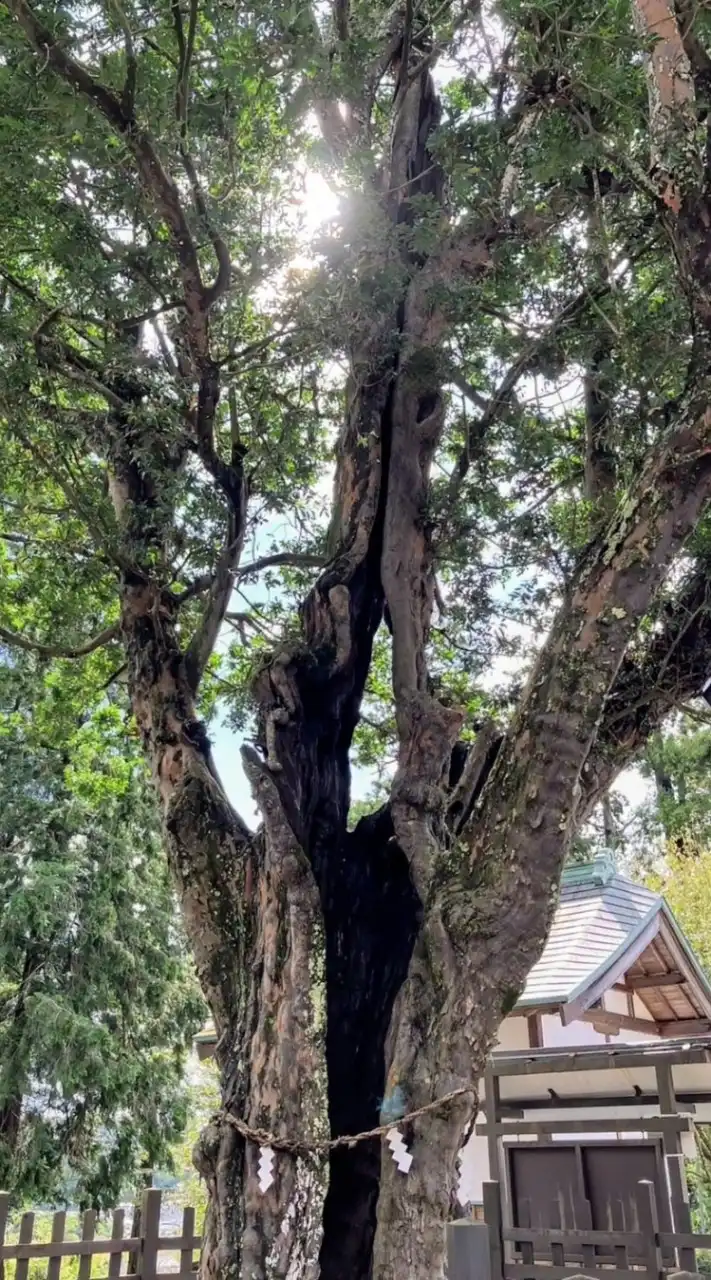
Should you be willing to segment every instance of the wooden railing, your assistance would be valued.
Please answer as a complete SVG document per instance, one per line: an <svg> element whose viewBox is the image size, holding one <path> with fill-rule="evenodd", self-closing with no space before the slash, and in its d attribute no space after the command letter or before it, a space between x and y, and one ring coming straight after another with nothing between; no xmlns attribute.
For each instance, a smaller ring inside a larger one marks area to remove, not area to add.
<svg viewBox="0 0 711 1280"><path fill-rule="evenodd" d="M696 1249L711 1248L711 1235L660 1230L653 1183L644 1181L637 1184L638 1231L517 1227L503 1227L501 1217L501 1205L498 1182L484 1183L484 1215L489 1235L490 1280L561 1280L580 1275L596 1280L659 1280L675 1270L696 1271Z"/></svg>
<svg viewBox="0 0 711 1280"><path fill-rule="evenodd" d="M172 1280L195 1280L197 1269L196 1255L201 1245L201 1238L195 1235L195 1210L189 1207L183 1210L181 1235L160 1235L162 1196L161 1190L152 1189L145 1191L141 1204L130 1213L130 1231L125 1235L126 1211L117 1208L112 1214L110 1239L96 1238L98 1214L92 1209L81 1214L81 1239L67 1239L67 1213L61 1210L52 1215L51 1242L34 1241L36 1217L35 1212L25 1212L20 1219L17 1243L6 1243L10 1201L8 1194L0 1193L0 1280L6 1280L5 1263L15 1261L14 1280L27 1280L31 1262L46 1261L46 1280L60 1280L64 1260L78 1259L78 1280L92 1280L93 1259L109 1260L100 1270L112 1280L153 1280L160 1276L170 1276ZM162 1254L170 1253L175 1256L162 1271L160 1264Z"/></svg>

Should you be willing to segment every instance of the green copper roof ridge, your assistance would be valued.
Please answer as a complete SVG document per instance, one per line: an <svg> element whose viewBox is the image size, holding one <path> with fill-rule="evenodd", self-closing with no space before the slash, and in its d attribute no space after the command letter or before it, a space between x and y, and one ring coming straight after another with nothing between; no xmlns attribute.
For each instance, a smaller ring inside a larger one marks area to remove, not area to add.
<svg viewBox="0 0 711 1280"><path fill-rule="evenodd" d="M573 885L607 885L617 873L617 869L613 855L609 850L585 863L572 864L564 869L561 879L561 885L567 887Z"/></svg>

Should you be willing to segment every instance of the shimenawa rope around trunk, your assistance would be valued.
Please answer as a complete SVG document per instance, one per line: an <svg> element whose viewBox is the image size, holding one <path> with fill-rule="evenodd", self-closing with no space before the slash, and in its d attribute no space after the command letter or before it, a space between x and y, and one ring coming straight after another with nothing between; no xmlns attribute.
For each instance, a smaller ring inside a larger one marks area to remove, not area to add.
<svg viewBox="0 0 711 1280"><path fill-rule="evenodd" d="M284 1151L295 1155L324 1154L331 1150L343 1147L351 1147L363 1141L388 1134L391 1130L409 1122L423 1115L446 1106L457 1098L476 1093L472 1088L459 1088L418 1108L375 1128L352 1135L343 1135L333 1139L315 1139L279 1137L265 1130L250 1126L242 1119L225 1110L219 1114L246 1139L261 1147L270 1147L276 1151Z"/></svg>

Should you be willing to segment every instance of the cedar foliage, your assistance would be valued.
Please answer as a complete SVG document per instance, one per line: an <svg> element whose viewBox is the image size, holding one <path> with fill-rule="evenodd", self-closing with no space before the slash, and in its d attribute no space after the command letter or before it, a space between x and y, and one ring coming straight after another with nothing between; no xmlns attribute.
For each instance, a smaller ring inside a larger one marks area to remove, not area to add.
<svg viewBox="0 0 711 1280"><path fill-rule="evenodd" d="M0 667L0 1182L20 1205L68 1201L108 1208L139 1186L147 1170L167 1166L185 1121L187 1098L184 1082L186 1052L204 1009L188 962L137 744L126 737L119 708L111 705L88 708L73 679L45 670L43 681L22 662L9 662Z"/></svg>

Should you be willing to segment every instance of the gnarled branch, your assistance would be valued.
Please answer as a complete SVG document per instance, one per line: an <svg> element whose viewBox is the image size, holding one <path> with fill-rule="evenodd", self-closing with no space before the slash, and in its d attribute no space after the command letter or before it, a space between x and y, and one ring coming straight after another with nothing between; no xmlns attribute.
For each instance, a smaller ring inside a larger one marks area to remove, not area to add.
<svg viewBox="0 0 711 1280"><path fill-rule="evenodd" d="M61 646L38 641L0 625L0 639L12 646L29 652L33 652L45 658L79 659L88 655L119 637L119 624L115 623L106 628L91 639L74 646Z"/></svg>

